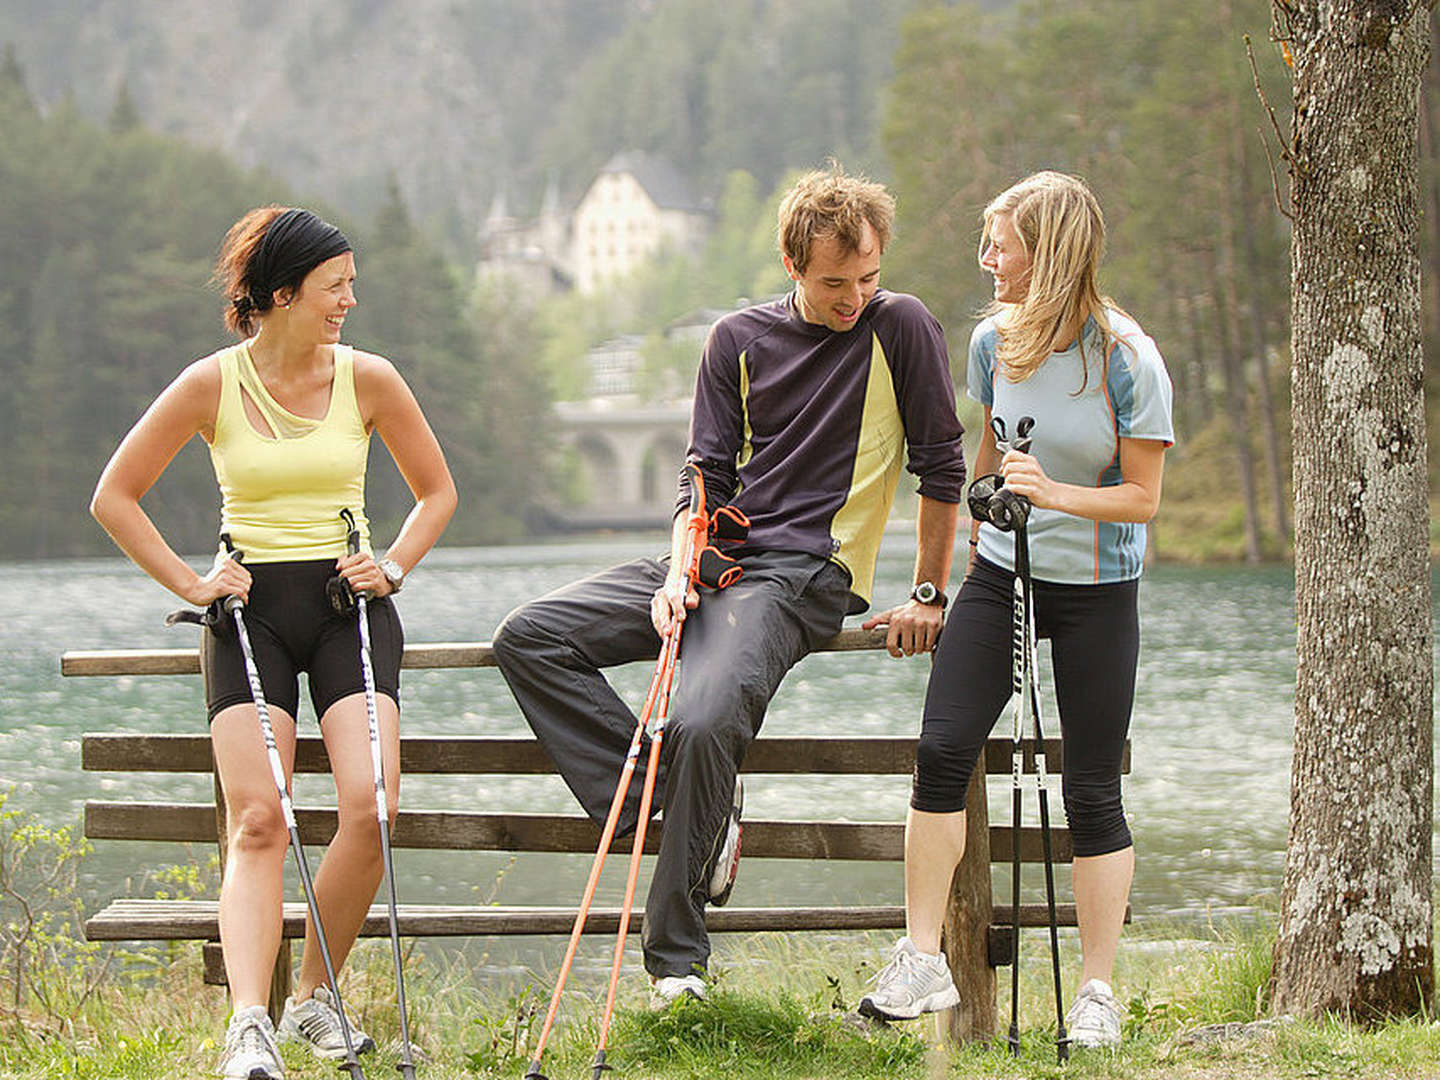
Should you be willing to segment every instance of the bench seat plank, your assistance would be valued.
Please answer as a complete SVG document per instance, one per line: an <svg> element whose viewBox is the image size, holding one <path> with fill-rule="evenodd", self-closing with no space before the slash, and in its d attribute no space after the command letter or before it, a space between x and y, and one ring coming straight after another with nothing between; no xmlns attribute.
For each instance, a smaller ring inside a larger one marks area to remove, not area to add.
<svg viewBox="0 0 1440 1080"><path fill-rule="evenodd" d="M576 915L574 908L425 905L399 905L397 911L401 935L442 937L484 935L563 934L570 932ZM85 922L85 938L92 941L148 940L218 940L218 906L216 901L123 899L116 900ZM709 908L706 912L706 928L712 932L746 932L800 930L893 930L905 927L903 905L861 907L745 908ZM585 933L597 934L616 933L620 913L616 908L593 908L586 922ZM284 905L284 936L294 938L304 936L305 904L291 901ZM389 932L386 906L373 905L359 933L366 937L387 937ZM1022 904L1021 927L1047 926L1047 910L1044 904ZM996 926L1010 926L1012 908L1004 904L993 908L993 921ZM1075 926L1075 909L1073 904L1057 907L1059 925ZM643 923L643 909L632 912L631 929L636 932Z"/></svg>

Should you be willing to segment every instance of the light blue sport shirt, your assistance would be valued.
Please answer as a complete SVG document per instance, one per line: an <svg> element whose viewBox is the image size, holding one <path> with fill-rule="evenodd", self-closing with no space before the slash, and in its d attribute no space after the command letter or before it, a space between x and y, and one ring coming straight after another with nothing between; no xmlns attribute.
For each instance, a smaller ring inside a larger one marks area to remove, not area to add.
<svg viewBox="0 0 1440 1080"><path fill-rule="evenodd" d="M966 393L1003 420L1012 441L1021 417L1034 417L1032 453L1051 479L1094 488L1121 484L1119 439L1156 439L1173 446L1172 384L1156 344L1132 319L1112 309L1107 312L1114 338L1107 363L1102 364L1101 333L1092 318L1074 346L1051 354L1028 379L1015 383L997 369L998 333L994 315L981 322L971 336ZM1051 583L1104 584L1131 580L1140 576L1146 545L1145 524L1099 522L1055 510L1035 508L1027 521L1032 577ZM1014 568L1014 536L982 523L978 538L978 555L1008 570Z"/></svg>

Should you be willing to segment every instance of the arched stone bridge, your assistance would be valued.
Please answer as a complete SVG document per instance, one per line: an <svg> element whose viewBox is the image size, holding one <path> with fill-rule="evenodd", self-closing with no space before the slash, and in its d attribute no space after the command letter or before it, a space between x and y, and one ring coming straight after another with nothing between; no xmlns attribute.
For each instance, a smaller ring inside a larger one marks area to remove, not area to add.
<svg viewBox="0 0 1440 1080"><path fill-rule="evenodd" d="M610 399L555 404L558 440L576 467L578 501L555 513L555 524L563 528L666 528L673 517L676 481L688 445L690 401L623 406Z"/></svg>

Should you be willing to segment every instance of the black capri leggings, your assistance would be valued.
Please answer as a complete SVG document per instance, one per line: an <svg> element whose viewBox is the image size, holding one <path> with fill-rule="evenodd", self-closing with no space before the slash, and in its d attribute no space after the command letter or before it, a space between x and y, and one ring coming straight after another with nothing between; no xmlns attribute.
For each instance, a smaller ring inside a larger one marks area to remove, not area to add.
<svg viewBox="0 0 1440 1080"><path fill-rule="evenodd" d="M1054 680L1064 742L1063 799L1076 856L1095 856L1121 850L1132 844L1121 800L1121 766L1133 702L1138 639L1138 579L1115 584L1080 585L1033 582L1037 636L1051 639ZM945 622L930 675L910 806L922 812L947 813L963 810L973 767L999 715L1012 696L1013 573L977 557Z"/></svg>
<svg viewBox="0 0 1440 1080"><path fill-rule="evenodd" d="M310 696L318 720L338 699L364 691L357 616L336 614L325 592L326 581L336 572L334 559L247 564L253 579L244 618L267 702L297 718L300 671L308 674ZM228 619L217 628L204 630L201 653L209 720L233 705L251 703L252 696L234 624ZM398 702L403 633L394 604L386 597L367 602L375 688Z"/></svg>

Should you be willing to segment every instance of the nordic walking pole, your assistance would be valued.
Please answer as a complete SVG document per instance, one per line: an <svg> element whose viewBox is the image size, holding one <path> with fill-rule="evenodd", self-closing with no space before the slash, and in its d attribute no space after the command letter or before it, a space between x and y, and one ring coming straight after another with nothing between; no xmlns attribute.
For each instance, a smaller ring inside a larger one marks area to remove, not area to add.
<svg viewBox="0 0 1440 1080"><path fill-rule="evenodd" d="M356 1055L336 976L327 945L313 883L305 856L292 801L269 715L268 708L242 611L244 606L240 598L231 596L225 600L224 606L233 616L250 688L267 754L303 887L310 916L314 926L331 993L334 997L347 1054L339 1069L350 1073L353 1080L366 1080ZM223 533L221 538L233 557L239 558L228 535Z"/></svg>
<svg viewBox="0 0 1440 1080"><path fill-rule="evenodd" d="M1012 900L1011 1013L1007 1041L1012 1058L1020 1055L1020 1035L1018 1017L1021 888L1020 834L1022 815L1022 776L1024 767L1023 746L1025 686L1028 681L1026 635L1026 603L1025 588L1017 568L1013 588L1012 629L1012 688L1015 696L1012 741L1012 819L1011 840ZM1023 531L1016 532L1017 558Z"/></svg>
<svg viewBox="0 0 1440 1080"><path fill-rule="evenodd" d="M377 701L368 618L368 596L362 591L354 593L358 612L361 666L363 678L383 871L388 887L388 919L396 984L401 1044L401 1059L396 1068L405 1080L417 1080L409 1033L402 958L399 939L397 899L378 718ZM360 534L350 509L342 509L340 515L347 526L347 552L357 554L360 546Z"/></svg>
<svg viewBox="0 0 1440 1080"><path fill-rule="evenodd" d="M1024 574L1026 605L1026 633L1025 637L1027 682L1026 693L1032 718L1035 744L1036 780L1043 850L1053 982L1057 1020L1056 1046L1058 1063L1064 1064L1068 1058L1069 1040L1066 1033L1059 957L1058 926L1055 895L1052 839L1049 814L1046 760L1039 690L1035 616L1026 528L1022 523L1017 530L1017 555L1023 556L1023 563L1017 563L1017 574Z"/></svg>
<svg viewBox="0 0 1440 1080"><path fill-rule="evenodd" d="M1025 525L1031 506L1027 499L1004 487L1004 478L998 474L977 478L971 485L970 504L972 515L1003 532L1015 532L1015 563L1012 590L1012 691L1014 698L1014 724L1012 734L1012 831L1011 842L1012 902L1011 1013L1007 1044L1013 1058L1020 1055L1020 1035L1018 1013L1021 891L1021 868L1020 849L1023 800L1023 736L1032 675L1031 623L1033 618ZM1019 419L1014 447L1021 452L1029 451L1034 420L1028 416ZM994 416L990 422L997 449L1003 457L1011 448L1003 418Z"/></svg>
<svg viewBox="0 0 1440 1080"><path fill-rule="evenodd" d="M606 1064L606 1047L645 839L659 766L664 729L668 721L670 691L684 623L683 619L671 623L666 639L666 661L656 723L652 732L649 757L642 792L612 965L595 1058L592 1065L592 1080L602 1080L604 1072L612 1068ZM708 529L703 478L697 466L688 462L685 469L690 481L691 491L679 586L683 599L696 584L698 577L698 561Z"/></svg>
<svg viewBox="0 0 1440 1080"><path fill-rule="evenodd" d="M671 644L674 635L666 638L656 663L648 693L640 713L601 835L548 1008L534 1055L524 1075L524 1080L548 1080L541 1071L541 1062L568 976L572 966L605 861L609 851L637 764L645 732L667 670L673 663Z"/></svg>

